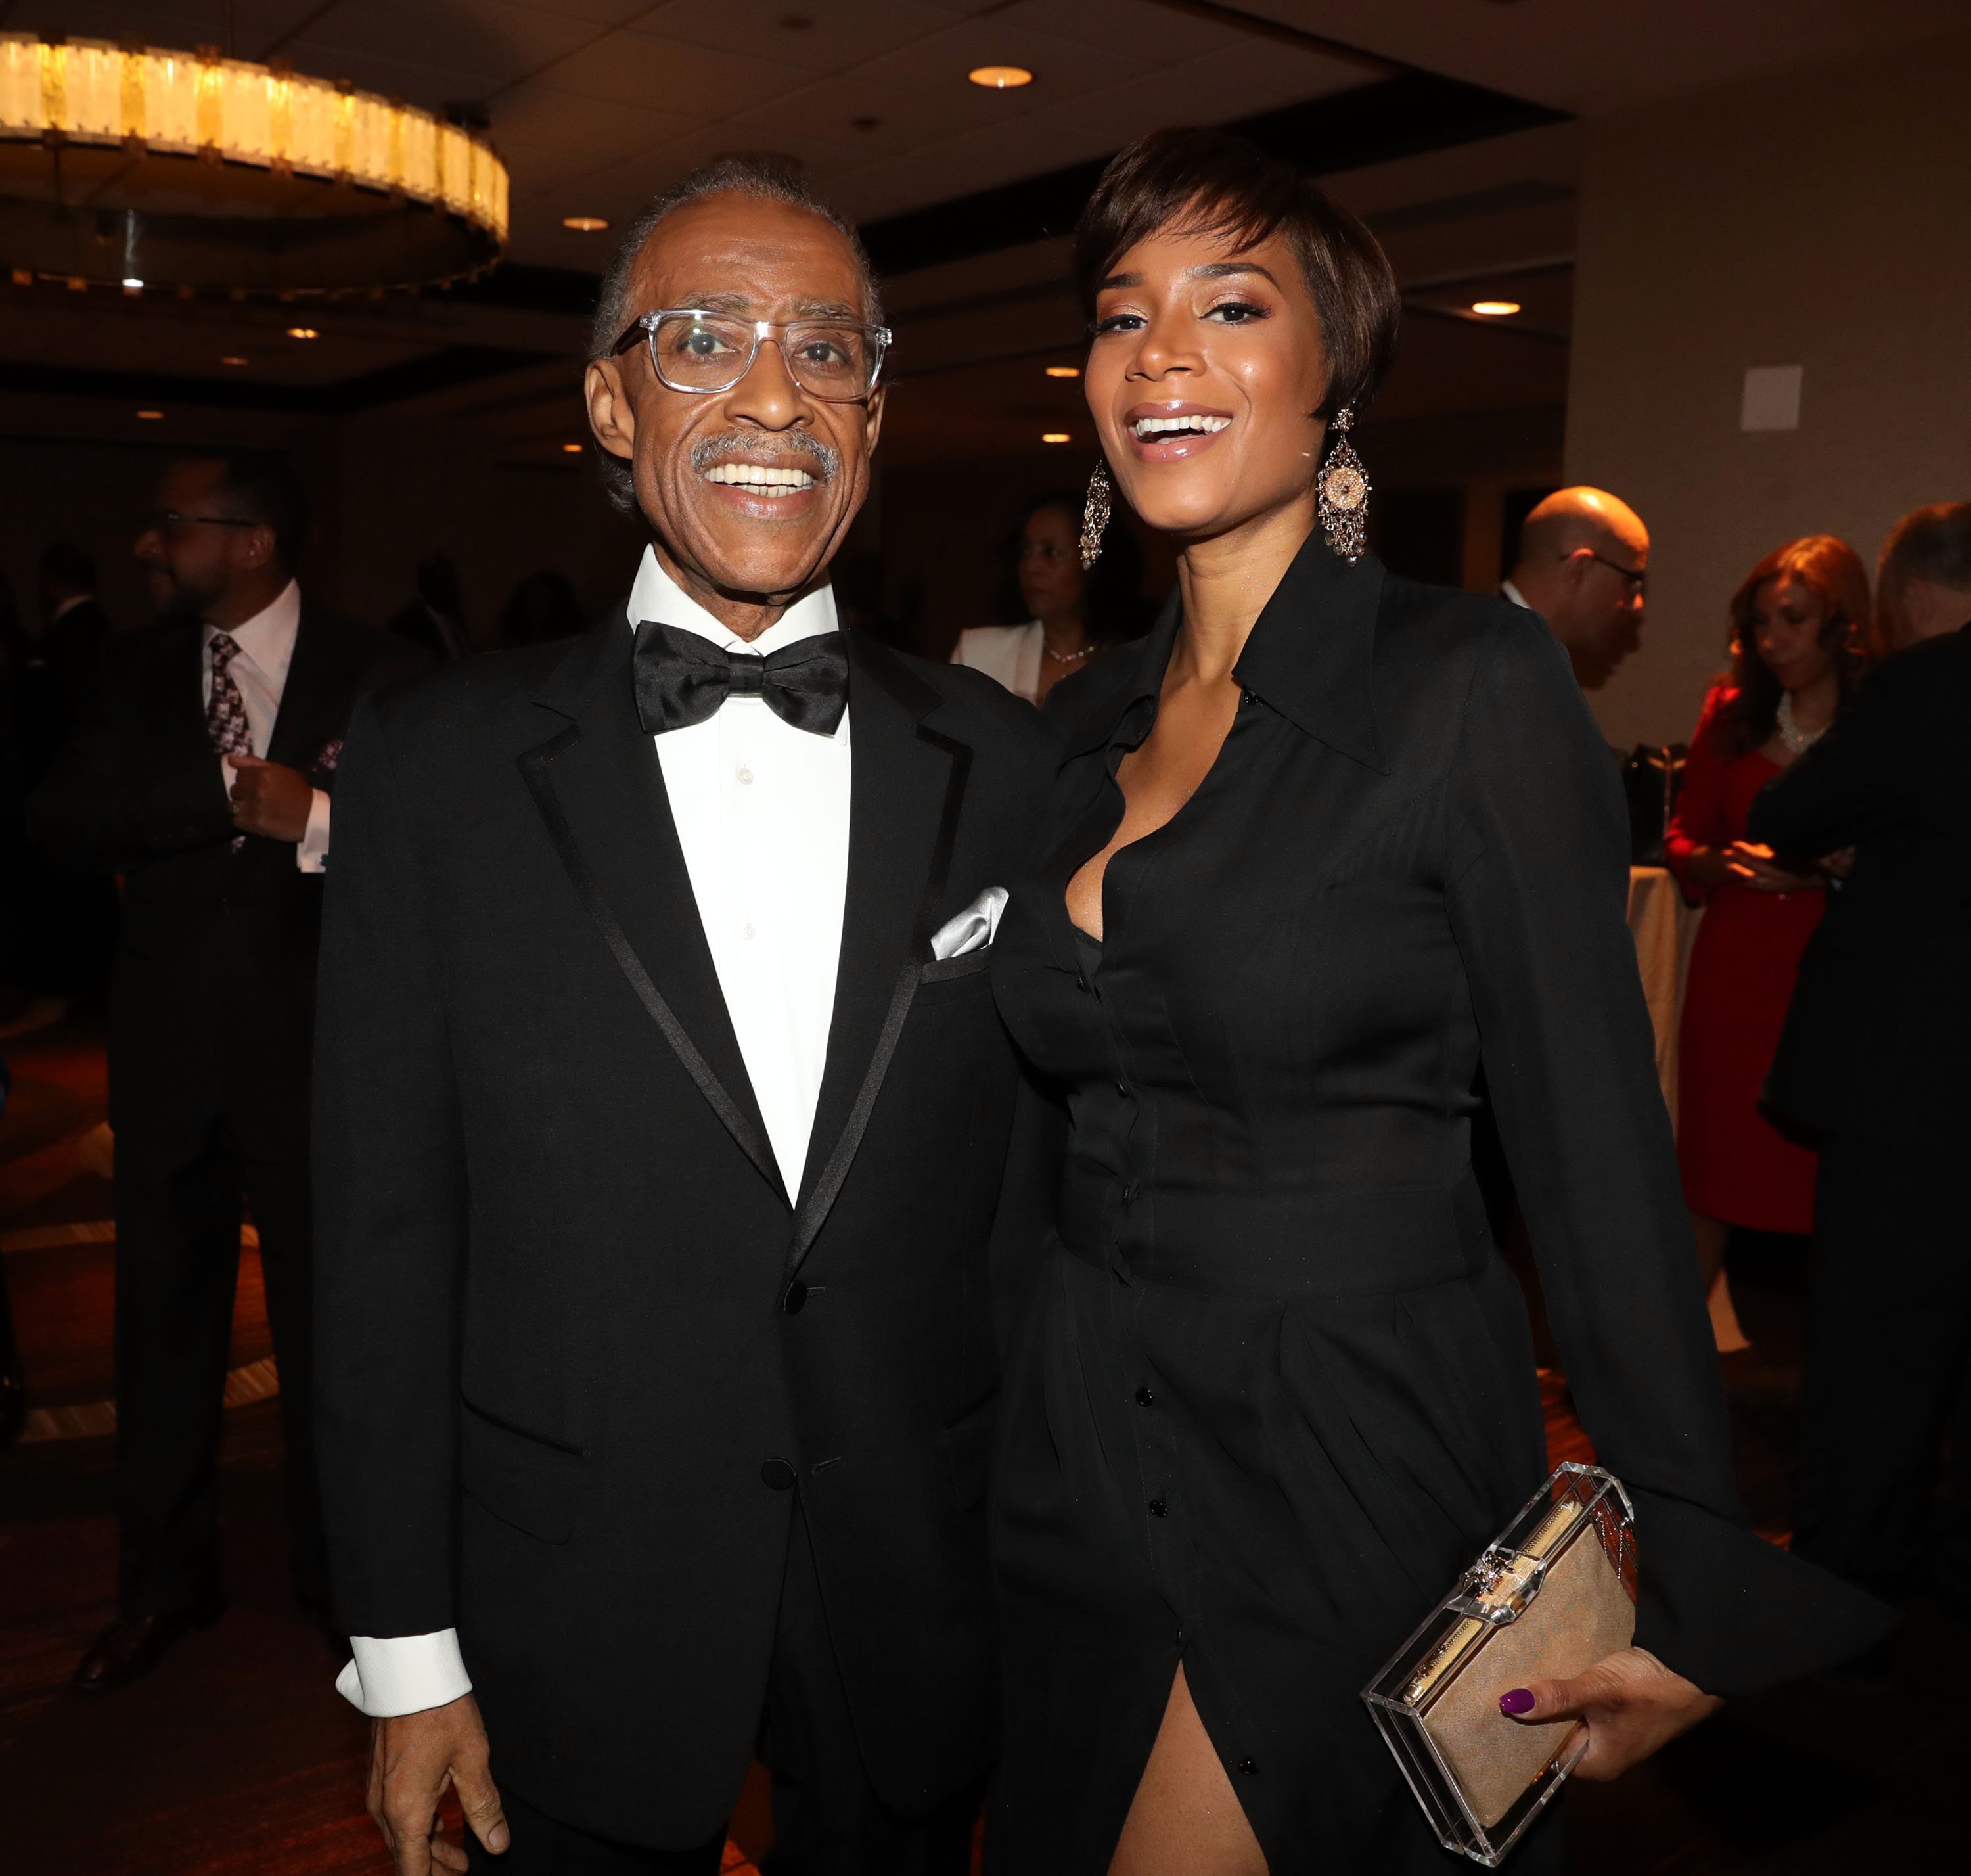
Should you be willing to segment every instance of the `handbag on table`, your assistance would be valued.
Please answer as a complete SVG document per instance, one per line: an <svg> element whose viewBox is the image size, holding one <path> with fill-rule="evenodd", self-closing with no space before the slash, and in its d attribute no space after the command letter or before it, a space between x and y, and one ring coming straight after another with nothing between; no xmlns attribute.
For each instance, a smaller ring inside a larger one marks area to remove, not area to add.
<svg viewBox="0 0 1971 1876"><path fill-rule="evenodd" d="M1443 1846L1495 1868L1564 1783L1588 1744L1586 1724L1571 1719L1528 1724L1500 1713L1500 1696L1538 1679L1568 1679L1631 1643L1635 1627L1635 1550L1633 1508L1619 1480L1601 1467L1564 1463L1465 1573L1361 1695Z"/></svg>

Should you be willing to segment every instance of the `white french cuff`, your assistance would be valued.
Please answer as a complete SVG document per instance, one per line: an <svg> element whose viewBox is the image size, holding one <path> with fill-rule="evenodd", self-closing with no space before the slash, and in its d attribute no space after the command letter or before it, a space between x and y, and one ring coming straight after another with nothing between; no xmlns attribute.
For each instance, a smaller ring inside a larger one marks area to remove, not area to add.
<svg viewBox="0 0 1971 1876"><path fill-rule="evenodd" d="M324 870L330 846L331 797L320 788L313 790L307 829L303 838L297 845L296 864L302 873L320 873Z"/></svg>
<svg viewBox="0 0 1971 1876"><path fill-rule="evenodd" d="M992 886L982 891L969 907L945 923L933 936L930 944L934 961L943 961L984 948L993 941L998 923L1010 896L1006 888Z"/></svg>
<svg viewBox="0 0 1971 1876"><path fill-rule="evenodd" d="M344 1666L335 1682L337 1692L371 1718L397 1717L444 1705L472 1690L454 1629L422 1635L388 1638L350 1637L354 1658Z"/></svg>

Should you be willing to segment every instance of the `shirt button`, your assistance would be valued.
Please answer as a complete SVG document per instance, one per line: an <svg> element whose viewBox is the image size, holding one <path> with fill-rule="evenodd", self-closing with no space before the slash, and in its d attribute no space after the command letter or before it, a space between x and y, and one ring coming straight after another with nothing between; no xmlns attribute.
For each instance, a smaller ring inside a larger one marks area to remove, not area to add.
<svg viewBox="0 0 1971 1876"><path fill-rule="evenodd" d="M1152 1515L1160 1519L1167 1516L1168 1509L1165 1502L1159 1499L1148 1501L1148 1509Z"/></svg>
<svg viewBox="0 0 1971 1876"><path fill-rule="evenodd" d="M791 1489L796 1483L797 1476L794 1467L784 1458L774 1457L764 1463L760 1470L760 1476L763 1483L775 1491L784 1491Z"/></svg>
<svg viewBox="0 0 1971 1876"><path fill-rule="evenodd" d="M1237 1769L1241 1775L1249 1777L1256 1776L1259 1770L1256 1760L1249 1757L1242 1759L1238 1763Z"/></svg>
<svg viewBox="0 0 1971 1876"><path fill-rule="evenodd" d="M1127 1084L1122 1078L1118 1077L1115 1082L1116 1092L1120 1097L1127 1098L1129 1092Z"/></svg>
<svg viewBox="0 0 1971 1876"><path fill-rule="evenodd" d="M1137 1183L1132 1180L1126 1183L1122 1189L1121 1196L1125 1204L1133 1204L1139 1196L1140 1188Z"/></svg>
<svg viewBox="0 0 1971 1876"><path fill-rule="evenodd" d="M790 1282L783 1294L782 1306L784 1312L790 1315L798 1313L804 1306L809 1294L808 1285L797 1277Z"/></svg>
<svg viewBox="0 0 1971 1876"><path fill-rule="evenodd" d="M1153 1405L1155 1398L1151 1388L1146 1385L1139 1385L1134 1397L1137 1405L1146 1408Z"/></svg>
<svg viewBox="0 0 1971 1876"><path fill-rule="evenodd" d="M748 922L741 927L741 935L743 940L751 941L755 936L755 928L753 924Z"/></svg>
<svg viewBox="0 0 1971 1876"><path fill-rule="evenodd" d="M741 785L751 785L754 778L750 767L741 765L736 772L736 779Z"/></svg>

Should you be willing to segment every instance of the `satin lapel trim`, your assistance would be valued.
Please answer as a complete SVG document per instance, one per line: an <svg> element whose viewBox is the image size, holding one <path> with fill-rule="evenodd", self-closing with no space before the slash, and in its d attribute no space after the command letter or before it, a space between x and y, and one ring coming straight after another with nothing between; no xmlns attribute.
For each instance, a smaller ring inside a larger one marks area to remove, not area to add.
<svg viewBox="0 0 1971 1876"><path fill-rule="evenodd" d="M911 1007L943 899L972 752L969 746L929 727L924 720L942 700L884 648L850 635L851 829L842 948L826 1059L787 1264L790 1274L810 1251L852 1167Z"/></svg>
<svg viewBox="0 0 1971 1876"><path fill-rule="evenodd" d="M729 1134L777 1194L787 1196L722 997L673 820L655 747L635 719L630 661L633 639L620 613L578 642L539 700L574 719L519 759L519 766L563 866L609 951L657 1029Z"/></svg>

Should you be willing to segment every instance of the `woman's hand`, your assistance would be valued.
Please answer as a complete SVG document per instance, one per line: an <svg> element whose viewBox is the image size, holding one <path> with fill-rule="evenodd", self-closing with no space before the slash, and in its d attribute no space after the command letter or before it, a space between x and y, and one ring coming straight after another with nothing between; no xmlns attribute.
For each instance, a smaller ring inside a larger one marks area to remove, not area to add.
<svg viewBox="0 0 1971 1876"><path fill-rule="evenodd" d="M1631 1646L1611 1654L1572 1679L1539 1679L1500 1697L1500 1711L1527 1724L1576 1718L1588 1724L1588 1744L1575 1775L1594 1781L1611 1780L1717 1710L1724 1702L1672 1671L1647 1650Z"/></svg>
<svg viewBox="0 0 1971 1876"><path fill-rule="evenodd" d="M1725 851L1728 869L1737 883L1758 891L1783 893L1823 888L1825 882L1819 875L1802 875L1789 871L1774 863L1774 851L1769 846L1738 840Z"/></svg>

